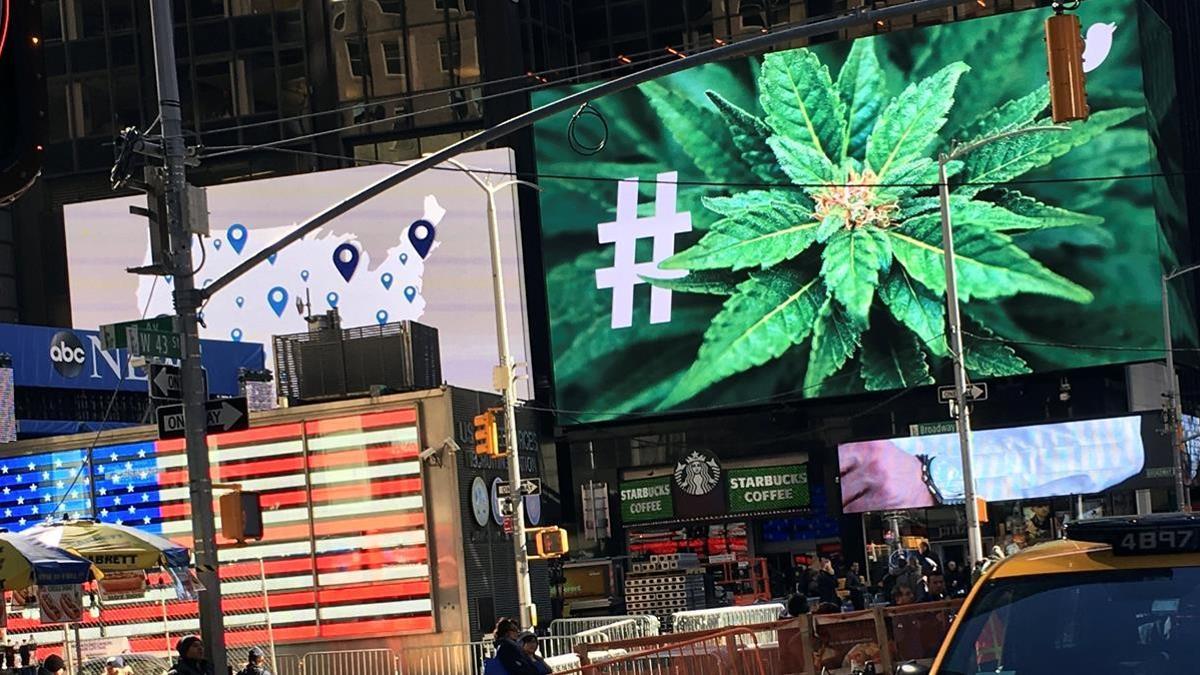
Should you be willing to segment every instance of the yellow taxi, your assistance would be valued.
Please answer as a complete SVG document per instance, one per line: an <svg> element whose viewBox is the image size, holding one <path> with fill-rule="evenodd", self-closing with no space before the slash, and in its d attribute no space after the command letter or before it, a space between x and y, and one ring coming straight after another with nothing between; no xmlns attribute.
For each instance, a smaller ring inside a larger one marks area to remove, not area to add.
<svg viewBox="0 0 1200 675"><path fill-rule="evenodd" d="M1067 525L1066 539L1033 547L993 565L974 587L954 621L934 663L929 667L909 663L897 669L901 674L987 675L1144 675L1200 673L1200 516L1193 514L1159 514L1147 516L1094 519Z"/></svg>

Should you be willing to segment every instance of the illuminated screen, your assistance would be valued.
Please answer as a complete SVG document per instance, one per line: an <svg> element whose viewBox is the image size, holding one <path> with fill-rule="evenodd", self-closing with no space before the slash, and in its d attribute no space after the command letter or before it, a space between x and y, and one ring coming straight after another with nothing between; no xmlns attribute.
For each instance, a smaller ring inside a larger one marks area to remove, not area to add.
<svg viewBox="0 0 1200 675"><path fill-rule="evenodd" d="M264 538L241 547L218 536L228 639L235 646L265 645L268 641L259 558L263 558L275 640L294 643L323 638L369 637L431 632L434 628L430 590L430 574L415 410L404 410L263 427L209 437L214 482L235 483L263 494ZM159 534L193 548L186 463L182 441L150 441L94 448L89 471L79 472L87 450L72 450L0 460L0 526L17 531L51 516L93 517L102 522L125 524ZM147 598L104 609L105 635L130 636L135 651L163 649L163 606ZM169 592L170 631L177 636L196 631L195 601L178 600ZM9 634L40 630L36 620L9 617ZM100 620L84 614L82 638L101 637Z"/></svg>
<svg viewBox="0 0 1200 675"><path fill-rule="evenodd" d="M432 170L403 183L296 242L215 295L203 309L202 337L262 343L267 349L267 363L273 363L270 336L306 332L309 326L295 305L298 299L310 304L315 315L337 307L345 328L414 319L439 329L443 376L449 384L484 390L492 389L492 367L498 362L485 193L468 177L456 171ZM130 242L149 242L146 220L129 214L130 205L145 206L145 197L106 200L65 206L65 218L73 323L82 329L137 318L148 305L150 316L173 312L170 283L167 279L126 274L123 269L149 263L148 243L138 247ZM212 237L195 249L196 285L205 285L293 229L294 225L399 169L378 166L315 173L210 187L208 197ZM497 196L511 343L514 361L529 362L514 195L504 191ZM486 171L511 172L512 156L507 149L464 154L463 163ZM504 180L504 175L482 174L485 179Z"/></svg>
<svg viewBox="0 0 1200 675"><path fill-rule="evenodd" d="M974 477L978 496L990 502L1100 493L1115 486L1142 487L1156 480L1163 485L1171 482L1169 440L1157 430L1160 425L1155 416L1130 416L1114 418L977 431L972 433ZM838 448L843 513L852 513L936 506L935 490L945 503L963 503L963 480L959 435L951 433L839 444Z"/></svg>
<svg viewBox="0 0 1200 675"><path fill-rule="evenodd" d="M812 398L901 389L951 380L945 332L945 278L937 189L937 157L958 142L990 141L948 163L967 369L977 379L1144 360L1161 346L1159 276L1189 250L1169 111L1162 106L1175 99L1169 36L1156 15L1134 0L1087 0L1077 10L1087 37L1090 120L1051 131L1043 24L1051 9L1036 9L703 65L600 98L572 124L573 110L549 118L534 128L541 192L542 230L557 401L577 421L745 404L781 398ZM565 87L533 93L534 104L544 104L578 88ZM1183 321L1177 338L1193 342L1195 326ZM605 147L590 156L578 151L602 138ZM1187 297L1180 297L1176 315L1188 316Z"/></svg>

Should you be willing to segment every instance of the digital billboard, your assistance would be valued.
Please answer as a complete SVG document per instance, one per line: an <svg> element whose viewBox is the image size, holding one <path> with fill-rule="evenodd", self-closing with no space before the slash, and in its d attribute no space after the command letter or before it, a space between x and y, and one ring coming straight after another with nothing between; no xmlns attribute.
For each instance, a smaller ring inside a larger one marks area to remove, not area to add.
<svg viewBox="0 0 1200 675"><path fill-rule="evenodd" d="M208 437L214 480L237 483L262 494L264 538L244 545L219 537L223 602L230 645L264 644L271 638L280 642L311 644L312 640L378 637L433 632L435 625L431 596L431 571L415 409L398 410L267 426ZM13 532L63 517L132 526L193 548L186 455L183 440L134 442L0 458L0 525ZM107 605L102 614L83 618L81 638L127 635L137 651L162 649L164 629L176 635L197 631L195 600L168 594L165 606L155 598ZM7 628L22 633L37 630L36 622L15 615ZM266 631L268 612L274 633ZM164 611L172 618L164 627Z"/></svg>
<svg viewBox="0 0 1200 675"><path fill-rule="evenodd" d="M203 338L264 343L271 364L271 336L308 331L298 299L318 315L336 307L346 328L414 319L439 329L443 376L449 384L484 390L492 389L492 368L498 361L485 194L466 174L440 169L423 173L354 209L289 246L218 293L203 307ZM147 221L129 213L129 206L146 204L143 196L69 205L64 208L73 324L85 328L137 318L148 308L148 316L173 313L170 277L134 276L123 269L149 263ZM207 188L211 237L193 251L197 286L204 286L293 229L294 225L398 170L391 166L373 166L243 182ZM515 362L529 362L515 194L498 194L497 209L500 226L511 347ZM482 177L500 179L514 167L510 150L500 149L464 154L462 162L483 172Z"/></svg>
<svg viewBox="0 0 1200 675"><path fill-rule="evenodd" d="M1131 0L1089 0L1078 11L1087 36L1086 66L1091 118L1066 128L1007 134L1050 124L1043 23L1051 10L1032 10L699 66L593 102L608 128L602 149L585 155L603 132L594 115L561 114L536 126L536 148L542 187L542 227L558 402L580 421L646 412L696 409L782 397L812 397L890 390L949 380L942 239L936 186L938 156L955 146L1005 135L948 163L959 291L965 319L967 368L975 379L1142 360L1160 355L1159 275L1177 262L1182 194L1169 181L1162 120L1173 88L1168 35L1150 11ZM543 104L578 88L536 92L533 102ZM1194 326L1185 322L1176 338L1194 340Z"/></svg>
<svg viewBox="0 0 1200 675"><path fill-rule="evenodd" d="M1131 416L977 431L972 434L972 465L978 497L990 502L1094 494L1119 486L1132 489L1172 483L1170 439L1159 431L1161 419L1156 415ZM838 446L842 509L846 513L932 507L942 504L964 503L964 489L959 436L955 433L845 443Z"/></svg>

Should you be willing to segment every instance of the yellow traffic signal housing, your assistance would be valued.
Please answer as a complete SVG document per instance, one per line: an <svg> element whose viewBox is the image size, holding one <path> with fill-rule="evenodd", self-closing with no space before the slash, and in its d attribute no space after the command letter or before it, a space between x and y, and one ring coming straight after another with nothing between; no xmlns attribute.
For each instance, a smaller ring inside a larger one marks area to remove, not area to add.
<svg viewBox="0 0 1200 675"><path fill-rule="evenodd" d="M500 447L497 420L495 413L490 410L474 417L475 451L477 455L484 455L492 457L499 457L504 453Z"/></svg>
<svg viewBox="0 0 1200 675"><path fill-rule="evenodd" d="M1078 15L1062 13L1049 17L1045 25L1045 34L1047 49L1049 86L1053 122L1060 123L1088 119L1090 113L1087 102L1083 56L1085 46Z"/></svg>
<svg viewBox="0 0 1200 675"><path fill-rule="evenodd" d="M242 543L250 539L263 539L263 522L260 493L248 491L235 490L219 496L222 535L226 538Z"/></svg>
<svg viewBox="0 0 1200 675"><path fill-rule="evenodd" d="M535 535L537 558L542 559L549 559L561 557L569 552L568 533L559 527L549 527L536 530Z"/></svg>

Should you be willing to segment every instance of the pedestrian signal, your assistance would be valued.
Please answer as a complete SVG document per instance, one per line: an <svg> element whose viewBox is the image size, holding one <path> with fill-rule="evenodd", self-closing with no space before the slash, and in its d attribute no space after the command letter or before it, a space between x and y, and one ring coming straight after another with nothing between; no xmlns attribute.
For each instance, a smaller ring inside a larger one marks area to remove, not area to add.
<svg viewBox="0 0 1200 675"><path fill-rule="evenodd" d="M263 534L263 523L260 493L247 491L235 490L220 496L219 500L222 534L226 538L242 543L250 539L262 540Z"/></svg>
<svg viewBox="0 0 1200 675"><path fill-rule="evenodd" d="M537 530L534 535L536 544L537 558L542 559L549 559L561 557L569 551L568 535L566 531L558 527L548 527Z"/></svg>

